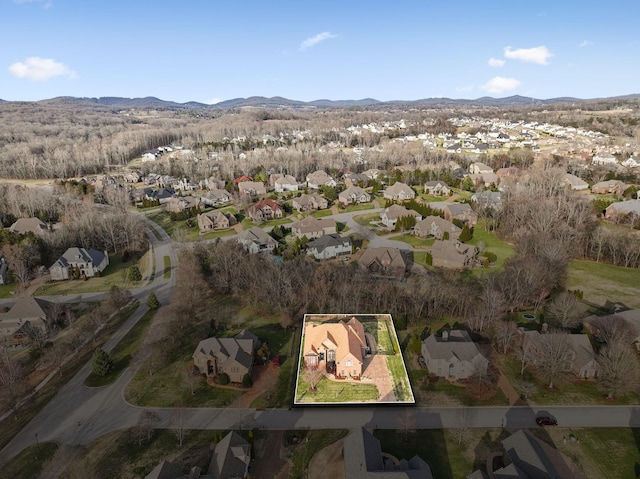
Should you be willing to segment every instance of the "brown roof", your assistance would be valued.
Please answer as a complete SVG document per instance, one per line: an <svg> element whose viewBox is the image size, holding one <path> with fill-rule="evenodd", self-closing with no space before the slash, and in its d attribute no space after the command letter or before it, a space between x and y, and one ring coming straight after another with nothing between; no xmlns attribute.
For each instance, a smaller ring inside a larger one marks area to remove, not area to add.
<svg viewBox="0 0 640 479"><path fill-rule="evenodd" d="M312 322L308 323L305 328L305 354L312 352L317 353L321 345L325 345L330 349L335 349L336 353L336 361L339 362L345 357L350 354L356 358L361 364L363 361L363 350L366 346L363 324L353 316L348 322L340 321L336 322L319 324Z"/></svg>

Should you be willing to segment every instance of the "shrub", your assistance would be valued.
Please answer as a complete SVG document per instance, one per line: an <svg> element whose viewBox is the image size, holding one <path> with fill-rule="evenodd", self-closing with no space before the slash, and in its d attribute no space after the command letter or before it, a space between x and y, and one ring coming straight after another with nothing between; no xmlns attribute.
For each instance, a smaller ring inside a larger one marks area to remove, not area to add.
<svg viewBox="0 0 640 479"><path fill-rule="evenodd" d="M483 254L490 262L495 263L497 259L497 255L495 253L486 251Z"/></svg>
<svg viewBox="0 0 640 479"><path fill-rule="evenodd" d="M221 373L218 377L218 383L222 385L227 385L230 383L230 379L227 373Z"/></svg>
<svg viewBox="0 0 640 479"><path fill-rule="evenodd" d="M242 379L242 385L245 387L251 387L252 385L252 380L249 374L245 374Z"/></svg>
<svg viewBox="0 0 640 479"><path fill-rule="evenodd" d="M97 348L94 353L92 363L92 370L95 375L103 377L107 375L112 370L113 366L113 362L109 354L105 351L100 348Z"/></svg>
<svg viewBox="0 0 640 479"><path fill-rule="evenodd" d="M152 310L159 309L160 305L159 301L156 296L153 292L149 294L147 301L147 306Z"/></svg>
<svg viewBox="0 0 640 479"><path fill-rule="evenodd" d="M142 279L142 275L138 266L133 265L128 268L128 277L129 281L139 281Z"/></svg>

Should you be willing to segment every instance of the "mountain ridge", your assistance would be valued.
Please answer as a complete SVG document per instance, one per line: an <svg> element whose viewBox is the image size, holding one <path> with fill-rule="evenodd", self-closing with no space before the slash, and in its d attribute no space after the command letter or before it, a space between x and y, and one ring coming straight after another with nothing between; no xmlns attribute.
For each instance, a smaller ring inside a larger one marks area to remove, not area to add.
<svg viewBox="0 0 640 479"><path fill-rule="evenodd" d="M214 104L209 104L193 101L182 103L164 100L152 96L131 98L111 96L99 97L78 97L64 96L31 102L0 100L0 103L30 103L54 105L58 104L67 105L75 103L82 104L91 104L109 108L128 109L196 109L219 110L242 108L256 108L271 109L275 108L310 109L374 108L379 107L417 107L426 108L463 106L476 107L494 107L540 105L548 105L562 103L578 103L592 101L612 101L635 100L640 99L640 94L630 94L621 96L587 99L583 99L572 97L559 97L547 99L539 99L518 95L499 98L486 96L475 99L458 99L443 97L435 97L412 100L400 100L382 101L372 98L365 98L357 100L340 100L320 99L306 102L277 96L273 97L253 96L245 98L241 97L222 101Z"/></svg>

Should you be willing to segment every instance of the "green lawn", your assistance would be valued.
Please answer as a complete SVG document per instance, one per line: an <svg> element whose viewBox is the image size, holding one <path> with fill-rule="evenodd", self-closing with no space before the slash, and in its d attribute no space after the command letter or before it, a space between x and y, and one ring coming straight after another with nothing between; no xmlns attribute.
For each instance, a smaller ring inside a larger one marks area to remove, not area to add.
<svg viewBox="0 0 640 479"><path fill-rule="evenodd" d="M112 351L110 355L113 362L113 369L107 376L101 376L95 375L92 371L85 381L85 385L89 387L100 387L111 383L116 380L124 369L128 367L132 356L136 351L140 345L144 334L147 330L156 310L148 310L145 314L120 341Z"/></svg>
<svg viewBox="0 0 640 479"><path fill-rule="evenodd" d="M161 227L173 239L180 242L194 242L200 240L199 229L197 223L197 218L191 218L188 220L172 221L169 214L162 210L147 214L147 217ZM186 223L190 221L191 227Z"/></svg>
<svg viewBox="0 0 640 479"><path fill-rule="evenodd" d="M7 284L5 285L0 285L0 298L8 298L12 297L15 292L15 291L18 286L18 284Z"/></svg>
<svg viewBox="0 0 640 479"><path fill-rule="evenodd" d="M371 203L362 203L360 204L350 205L345 208L339 208L339 213L341 213L359 211L367 210L376 208L377 206Z"/></svg>
<svg viewBox="0 0 640 479"><path fill-rule="evenodd" d="M312 430L307 433L303 440L299 441L297 446L295 446L291 460L292 464L289 473L289 477L294 478L302 478L307 477L308 464L315 453L345 437L349 431L343 430ZM299 434L299 431L295 431L294 434Z"/></svg>
<svg viewBox="0 0 640 479"><path fill-rule="evenodd" d="M171 261L169 256L163 256L163 260L164 266L163 277L168 280L171 276Z"/></svg>
<svg viewBox="0 0 640 479"><path fill-rule="evenodd" d="M114 255L109 258L110 265L102 272L100 276L93 277L86 280L68 280L49 283L38 288L32 296L40 296L74 294L93 292L108 291L113 285L126 289L139 287L144 281L132 282L127 279L127 271L130 266L138 266L143 275L143 281L146 270L147 262L150 258L150 255L146 254L137 262L132 261L123 263L121 255Z"/></svg>
<svg viewBox="0 0 640 479"><path fill-rule="evenodd" d="M638 284L640 284L640 269L628 268L584 260L575 260L570 263L567 286L570 289L578 289L584 291L584 299L592 304L604 305L608 302L620 302L632 308L640 308L640 296L638 292Z"/></svg>
<svg viewBox="0 0 640 479"><path fill-rule="evenodd" d="M513 246L498 239L494 232L486 232L481 222L474 228L473 239L467 243L476 246L484 245L485 251L494 252L497 256L496 266L500 269L506 259L515 255L515 250ZM483 271L477 268L472 271Z"/></svg>
<svg viewBox="0 0 640 479"><path fill-rule="evenodd" d="M38 444L27 447L11 460L8 464L4 465L0 473L0 478L4 479L37 478L51 460L58 449L58 444L51 442L43 442Z"/></svg>
<svg viewBox="0 0 640 479"><path fill-rule="evenodd" d="M640 463L640 454L637 443L640 439L640 429L604 428L569 430L569 434L573 434L578 440L578 445L569 442L569 447L580 447L585 454L597 468L597 476L603 479L637 479L637 468Z"/></svg>
<svg viewBox="0 0 640 479"><path fill-rule="evenodd" d="M311 215L312 216L316 218L327 217L325 216L330 216L333 214L332 213L331 209L327 209L323 210L317 210L312 212Z"/></svg>
<svg viewBox="0 0 640 479"><path fill-rule="evenodd" d="M313 392L309 391L309 383L305 381L302 372L299 377L296 399L296 403L313 403L317 402L326 403L337 403L350 402L354 403L365 402L372 402L379 399L378 389L375 385L367 383L339 381L333 381L323 377L319 382L317 386L317 391Z"/></svg>
<svg viewBox="0 0 640 479"><path fill-rule="evenodd" d="M416 248L424 248L432 246L436 239L432 237L427 239L417 237L410 234L402 234L397 236L393 236L388 239L390 239L404 242Z"/></svg>
<svg viewBox="0 0 640 479"><path fill-rule="evenodd" d="M393 356L386 356L386 362L394 383L393 388L397 400L401 402L408 402L412 403L415 401L405 367L403 357L400 355L395 355Z"/></svg>
<svg viewBox="0 0 640 479"><path fill-rule="evenodd" d="M374 226L370 223L375 222L380 220L380 215L377 213L373 213L371 214L366 214L354 216L354 221L360 225L369 227L370 226Z"/></svg>

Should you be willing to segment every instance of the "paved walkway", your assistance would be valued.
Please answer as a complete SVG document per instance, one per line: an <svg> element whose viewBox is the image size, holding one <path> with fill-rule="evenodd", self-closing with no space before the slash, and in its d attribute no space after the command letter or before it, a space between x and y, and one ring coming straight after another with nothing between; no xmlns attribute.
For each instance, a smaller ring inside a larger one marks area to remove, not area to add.
<svg viewBox="0 0 640 479"><path fill-rule="evenodd" d="M499 379L497 384L500 389L508 399L509 405L524 405L524 402L520 399L520 395L509 381L507 377L500 373Z"/></svg>

